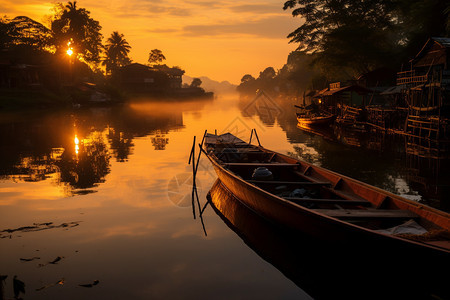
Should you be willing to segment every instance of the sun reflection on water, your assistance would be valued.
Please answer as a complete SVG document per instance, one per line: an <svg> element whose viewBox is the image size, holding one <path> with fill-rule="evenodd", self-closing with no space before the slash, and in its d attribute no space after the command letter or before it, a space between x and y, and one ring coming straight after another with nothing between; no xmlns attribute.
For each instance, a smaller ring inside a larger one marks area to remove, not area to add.
<svg viewBox="0 0 450 300"><path fill-rule="evenodd" d="M77 156L79 153L79 148L80 150L79 145L80 142L76 134L75 135L74 140L75 148L75 152Z"/></svg>

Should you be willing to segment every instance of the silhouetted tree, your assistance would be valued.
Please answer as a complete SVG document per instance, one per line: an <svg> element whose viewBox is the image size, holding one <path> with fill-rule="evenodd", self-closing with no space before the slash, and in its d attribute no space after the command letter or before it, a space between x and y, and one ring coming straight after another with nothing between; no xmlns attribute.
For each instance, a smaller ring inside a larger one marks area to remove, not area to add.
<svg viewBox="0 0 450 300"><path fill-rule="evenodd" d="M124 35L119 33L116 31L111 34L111 36L107 39L105 47L106 51L105 56L106 56L102 63L106 68L106 73L114 73L114 71L123 66L127 65L131 63L131 59L127 56L130 51L131 47L124 37Z"/></svg>
<svg viewBox="0 0 450 300"><path fill-rule="evenodd" d="M18 46L27 47L36 50L42 50L46 49L49 50L50 42L52 34L50 30L40 23L26 16L19 16L12 19L4 18L0 19L0 47L4 49L10 49Z"/></svg>
<svg viewBox="0 0 450 300"><path fill-rule="evenodd" d="M288 36L292 42L299 43L299 50L311 53L318 53L319 60L323 60L328 66L351 66L355 74L368 71L379 66L380 62L385 62L393 52L399 40L396 36L392 36L394 27L393 14L395 10L394 0L339 1L316 0L290 0L285 2L284 9L293 9L292 15L304 17L305 22Z"/></svg>
<svg viewBox="0 0 450 300"><path fill-rule="evenodd" d="M5 17L0 17L0 49L5 49L10 44L12 39L10 34L11 26L9 23L8 19L4 18Z"/></svg>
<svg viewBox="0 0 450 300"><path fill-rule="evenodd" d="M303 91L310 89L322 89L324 86L322 75L319 69L312 64L315 56L301 51L292 51L288 56L287 63L281 68L276 77L282 93L291 95L300 96L302 95Z"/></svg>
<svg viewBox="0 0 450 300"><path fill-rule="evenodd" d="M260 71L259 79L263 79L263 80L267 79L269 80L274 78L276 74L276 72L273 67L268 67L261 72Z"/></svg>
<svg viewBox="0 0 450 300"><path fill-rule="evenodd" d="M321 63L325 71L332 72L337 69L341 72L348 72L352 77L380 67L391 67L396 64L398 65L405 59L405 55L409 58L416 53L429 37L446 35L446 23L448 19L448 1L442 0L360 0L352 1L338 0L334 1L322 0L290 0L285 2L284 9L293 9L292 15L304 17L305 22L288 36L292 42L300 44L298 49L307 53L316 53L317 62Z"/></svg>
<svg viewBox="0 0 450 300"><path fill-rule="evenodd" d="M57 50L57 51L64 52L68 49L68 43L71 42L71 47L76 55L86 61L95 65L100 62L100 55L102 48L102 34L100 33L101 27L99 22L90 17L90 12L83 8L78 8L75 0L74 2L70 2L65 6L59 2L55 6L55 15L51 23L51 28L54 34L54 44Z"/></svg>
<svg viewBox="0 0 450 300"><path fill-rule="evenodd" d="M252 75L248 74L244 75L241 79L241 84L244 83L250 82L255 80L255 79Z"/></svg>
<svg viewBox="0 0 450 300"><path fill-rule="evenodd" d="M158 64L162 62L162 61L166 59L161 50L157 49L153 49L149 54L149 58L148 60L149 64Z"/></svg>
<svg viewBox="0 0 450 300"><path fill-rule="evenodd" d="M190 87L196 87L194 88L200 87L200 86L202 83L201 79L199 78L193 78L192 83L191 81Z"/></svg>
<svg viewBox="0 0 450 300"><path fill-rule="evenodd" d="M257 89L257 84L256 80L252 75L248 74L247 74L242 77L241 82L238 86L237 89L238 92L244 94L254 94Z"/></svg>
<svg viewBox="0 0 450 300"><path fill-rule="evenodd" d="M419 0L397 0L397 14L399 21L399 25L401 32L401 37L405 47L401 61L406 61L412 58L420 49L430 37L446 36L448 37L450 33L450 28L447 27L450 15L450 4L445 0L429 0L425 1Z"/></svg>

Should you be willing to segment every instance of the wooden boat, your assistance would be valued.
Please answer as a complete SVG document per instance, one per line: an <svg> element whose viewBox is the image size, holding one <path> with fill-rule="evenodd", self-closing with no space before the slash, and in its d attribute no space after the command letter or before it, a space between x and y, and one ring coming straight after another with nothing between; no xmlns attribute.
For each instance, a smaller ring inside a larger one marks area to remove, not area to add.
<svg viewBox="0 0 450 300"><path fill-rule="evenodd" d="M318 114L298 113L297 114L297 119L299 124L305 126L303 125L312 126L327 126L333 123L336 118L336 116L329 114L323 114L325 113Z"/></svg>
<svg viewBox="0 0 450 300"><path fill-rule="evenodd" d="M215 212L225 223L232 230L257 254L280 271L304 291L315 299L447 299L448 289L448 278L444 275L429 271L431 266L440 265L439 257L430 257L419 259L409 252L401 255L401 259L390 251L382 251L375 247L371 251L359 251L350 245L343 243L324 242L293 230L287 230L263 218L245 205L230 192L219 179L215 181L207 196ZM426 274L426 276L417 276L414 280L420 281L420 284L411 284L411 274ZM374 289L374 282L378 283Z"/></svg>
<svg viewBox="0 0 450 300"><path fill-rule="evenodd" d="M440 255L448 266L450 250L450 214L404 198L373 186L334 172L246 142L229 133L218 135L206 133L203 146L204 151L214 167L218 177L225 187L244 204L263 217L282 226L325 240L353 245L355 249L361 247L365 249L371 248L389 247L389 251L399 255L406 252L421 255ZM265 168L265 174L258 174L256 168Z"/></svg>

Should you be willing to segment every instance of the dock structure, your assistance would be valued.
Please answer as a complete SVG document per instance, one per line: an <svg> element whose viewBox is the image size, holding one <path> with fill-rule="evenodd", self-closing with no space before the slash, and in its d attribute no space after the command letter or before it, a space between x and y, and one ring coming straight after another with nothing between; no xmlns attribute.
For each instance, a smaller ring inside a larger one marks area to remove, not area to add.
<svg viewBox="0 0 450 300"><path fill-rule="evenodd" d="M336 123L341 126L351 126L368 130L400 135L405 136L407 153L424 156L429 155L437 157L450 154L450 38L434 37L429 39L415 57L409 61L409 70L402 70L398 72L386 69L375 70L345 84L341 83L331 83L327 89L316 92L311 98L323 109L337 115Z"/></svg>
<svg viewBox="0 0 450 300"><path fill-rule="evenodd" d="M413 154L421 156L425 154L438 157L448 152L450 143L450 70L449 66L450 58L450 38L430 38L417 55L410 61L411 71L399 72L397 78L397 86L402 87L402 96L408 105L408 114L405 122L404 133L407 139L407 145L406 149L407 153Z"/></svg>

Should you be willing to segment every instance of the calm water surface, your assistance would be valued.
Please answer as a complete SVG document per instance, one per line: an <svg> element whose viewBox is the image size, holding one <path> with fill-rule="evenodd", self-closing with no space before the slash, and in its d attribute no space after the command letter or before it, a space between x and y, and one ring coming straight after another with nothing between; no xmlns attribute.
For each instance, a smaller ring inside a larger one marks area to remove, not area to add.
<svg viewBox="0 0 450 300"><path fill-rule="evenodd" d="M320 136L297 128L291 102L278 103L257 100L239 101L238 97L230 96L208 101L173 103L138 102L121 107L42 113L0 114L0 275L8 275L3 286L5 299L13 298L13 276L25 283L24 299L246 299L311 299L315 295L309 295L270 263L263 259L232 230L210 206L203 213L207 237L198 218L194 221L191 206L191 167L187 164L193 136L201 137L204 131L232 132L247 140L252 128L256 128L262 145L270 149L296 156L408 197L446 210L450 205L443 195L449 191L446 162L405 156L404 144L381 137L366 137L353 133L333 132ZM200 162L197 184L202 205L217 176L204 157Z"/></svg>

